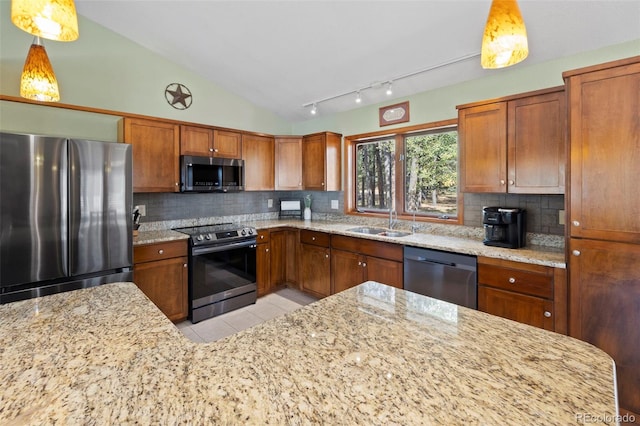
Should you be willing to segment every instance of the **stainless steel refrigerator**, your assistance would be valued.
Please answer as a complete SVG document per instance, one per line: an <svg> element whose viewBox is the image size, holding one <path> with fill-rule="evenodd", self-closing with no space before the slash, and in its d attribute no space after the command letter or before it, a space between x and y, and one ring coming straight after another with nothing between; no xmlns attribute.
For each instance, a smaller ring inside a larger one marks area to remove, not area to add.
<svg viewBox="0 0 640 426"><path fill-rule="evenodd" d="M131 146L127 144L91 141L32 135L0 133L0 303L4 303L113 282L132 280L132 171Z"/></svg>

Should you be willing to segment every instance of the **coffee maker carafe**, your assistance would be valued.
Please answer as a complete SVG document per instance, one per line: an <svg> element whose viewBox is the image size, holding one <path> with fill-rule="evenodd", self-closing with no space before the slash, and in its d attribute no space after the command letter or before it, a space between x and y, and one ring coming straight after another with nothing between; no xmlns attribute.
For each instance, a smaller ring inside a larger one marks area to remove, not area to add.
<svg viewBox="0 0 640 426"><path fill-rule="evenodd" d="M509 248L520 248L525 246L526 238L525 210L517 208L489 207L483 207L483 223L485 234L484 245Z"/></svg>

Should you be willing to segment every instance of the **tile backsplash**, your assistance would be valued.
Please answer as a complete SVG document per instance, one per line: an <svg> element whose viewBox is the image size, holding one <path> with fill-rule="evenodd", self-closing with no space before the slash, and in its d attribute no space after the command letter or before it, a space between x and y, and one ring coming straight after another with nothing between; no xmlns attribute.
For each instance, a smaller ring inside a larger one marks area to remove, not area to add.
<svg viewBox="0 0 640 426"><path fill-rule="evenodd" d="M342 214L344 210L342 191L247 191L235 193L159 193L134 193L134 205L145 205L146 216L140 218L142 222L166 221L219 216L230 216L261 213L278 213L280 199L301 199L309 193L312 198L311 210L315 213ZM539 234L564 235L564 225L559 225L559 211L564 209L564 195L476 194L464 193L464 225L474 227L482 227L482 206L516 207L527 209L527 232ZM338 200L338 210L331 208L331 200ZM272 207L269 207L269 200L272 200Z"/></svg>

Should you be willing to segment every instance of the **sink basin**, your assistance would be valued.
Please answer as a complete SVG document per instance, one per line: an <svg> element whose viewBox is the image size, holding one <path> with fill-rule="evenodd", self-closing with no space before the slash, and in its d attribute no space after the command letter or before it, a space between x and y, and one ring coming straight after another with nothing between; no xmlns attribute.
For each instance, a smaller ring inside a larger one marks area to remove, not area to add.
<svg viewBox="0 0 640 426"><path fill-rule="evenodd" d="M364 234L368 234L377 235L387 231L387 230L381 228L365 227L355 227L357 228L353 228L347 229L347 231L359 233Z"/></svg>
<svg viewBox="0 0 640 426"><path fill-rule="evenodd" d="M377 235L385 236L390 237L403 237L411 234L407 232L395 231L385 231L378 234Z"/></svg>

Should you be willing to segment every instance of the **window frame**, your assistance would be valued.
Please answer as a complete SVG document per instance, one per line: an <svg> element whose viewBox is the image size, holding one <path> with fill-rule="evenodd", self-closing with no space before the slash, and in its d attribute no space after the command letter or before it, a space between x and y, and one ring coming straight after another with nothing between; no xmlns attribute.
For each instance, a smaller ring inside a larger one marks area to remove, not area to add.
<svg viewBox="0 0 640 426"><path fill-rule="evenodd" d="M458 130L458 120L455 118L405 127L390 129L368 133L345 136L344 141L343 153L345 175L344 198L345 214L376 218L388 218L388 212L358 211L356 204L355 184L356 180L356 169L355 165L356 155L356 145L359 143L384 139L395 139L396 147L394 179L396 183L401 182L403 190L405 185L404 137L449 128ZM463 225L463 194L458 183L457 196L457 217L446 219L418 214L415 215L415 221ZM393 205L397 212L399 219L410 220L414 218L413 212L406 212L405 191L394 190L394 196ZM459 163L457 173L459 183L460 174ZM458 159L459 157L460 149L458 144Z"/></svg>

